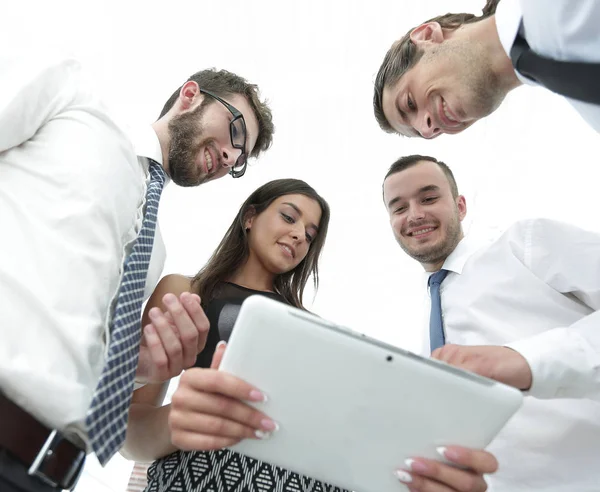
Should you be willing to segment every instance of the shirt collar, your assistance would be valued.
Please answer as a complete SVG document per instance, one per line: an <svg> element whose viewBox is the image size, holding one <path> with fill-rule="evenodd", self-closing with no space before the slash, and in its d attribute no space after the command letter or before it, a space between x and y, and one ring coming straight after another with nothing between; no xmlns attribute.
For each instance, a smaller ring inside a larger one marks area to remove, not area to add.
<svg viewBox="0 0 600 492"><path fill-rule="evenodd" d="M510 58L510 52L520 26L522 18L522 12L519 0L502 0L498 5L495 15L496 26L500 41L506 53Z"/></svg>
<svg viewBox="0 0 600 492"><path fill-rule="evenodd" d="M494 16L497 30L500 41L508 57L510 58L510 52L520 28L523 15L520 0L502 0L498 5ZM521 82L532 85L536 85L531 79L522 76L516 69L515 73Z"/></svg>
<svg viewBox="0 0 600 492"><path fill-rule="evenodd" d="M441 268L460 275L462 273L464 266L470 257L481 248L482 244L473 237L465 236L446 259ZM436 272L424 272L424 276L425 284L427 285L429 277Z"/></svg>
<svg viewBox="0 0 600 492"><path fill-rule="evenodd" d="M138 156L152 159L162 165L163 163L163 157L159 139L154 129L150 126L145 126L135 130L132 136L135 151Z"/></svg>

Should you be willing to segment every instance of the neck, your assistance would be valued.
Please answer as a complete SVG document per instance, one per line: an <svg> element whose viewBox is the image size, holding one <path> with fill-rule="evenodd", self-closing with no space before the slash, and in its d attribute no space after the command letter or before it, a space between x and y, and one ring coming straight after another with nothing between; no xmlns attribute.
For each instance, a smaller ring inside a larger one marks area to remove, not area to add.
<svg viewBox="0 0 600 492"><path fill-rule="evenodd" d="M423 267L426 272L435 272L440 270L447 259L456 249L460 243L464 238L464 232L461 226L458 238L454 241L454 245L451 247L451 251L444 253L443 257L431 262L420 262L421 266Z"/></svg>
<svg viewBox="0 0 600 492"><path fill-rule="evenodd" d="M269 271L257 260L251 255L243 266L238 269L229 279L229 281L238 285L251 289L260 291L273 292L275 275Z"/></svg>
<svg viewBox="0 0 600 492"><path fill-rule="evenodd" d="M442 267L444 263L445 259L438 262L432 263L421 263L421 264L426 272L434 272L439 271Z"/></svg>
<svg viewBox="0 0 600 492"><path fill-rule="evenodd" d="M157 121L152 124L152 127L157 135L160 144L163 161L163 167L165 171L169 174L169 164L168 159L170 144L170 136L168 128L168 120L167 122L164 117Z"/></svg>
<svg viewBox="0 0 600 492"><path fill-rule="evenodd" d="M512 65L512 61L503 48L496 25L495 15L471 24L466 24L455 33L459 36L463 36L470 41L481 44L488 55L491 70L498 81L500 89L506 94L522 84L519 80Z"/></svg>

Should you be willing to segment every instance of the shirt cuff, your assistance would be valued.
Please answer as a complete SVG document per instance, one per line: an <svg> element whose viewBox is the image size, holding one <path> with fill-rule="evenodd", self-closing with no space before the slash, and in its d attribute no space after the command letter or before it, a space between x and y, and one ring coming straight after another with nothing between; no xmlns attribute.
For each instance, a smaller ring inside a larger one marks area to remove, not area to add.
<svg viewBox="0 0 600 492"><path fill-rule="evenodd" d="M593 391L593 381L594 363L590 358L585 339L575 330L567 328L557 328L539 334L535 336L505 345L521 354L529 364L532 374L532 386L525 394L541 399L585 397L589 393Z"/></svg>

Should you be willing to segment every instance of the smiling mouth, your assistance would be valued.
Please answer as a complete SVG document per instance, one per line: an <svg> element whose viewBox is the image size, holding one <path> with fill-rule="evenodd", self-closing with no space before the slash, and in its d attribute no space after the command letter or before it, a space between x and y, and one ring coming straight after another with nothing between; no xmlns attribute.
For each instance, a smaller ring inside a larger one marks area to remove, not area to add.
<svg viewBox="0 0 600 492"><path fill-rule="evenodd" d="M410 237L414 237L423 235L433 231L437 228L435 227L425 227L427 228L423 228L416 230L415 230L407 234Z"/></svg>
<svg viewBox="0 0 600 492"><path fill-rule="evenodd" d="M295 258L295 256L294 252L289 246L279 243L278 244L282 250L283 249L291 258Z"/></svg>
<svg viewBox="0 0 600 492"><path fill-rule="evenodd" d="M208 149L205 149L204 155L206 164L207 171L209 174L212 170L214 166L213 165L213 161Z"/></svg>

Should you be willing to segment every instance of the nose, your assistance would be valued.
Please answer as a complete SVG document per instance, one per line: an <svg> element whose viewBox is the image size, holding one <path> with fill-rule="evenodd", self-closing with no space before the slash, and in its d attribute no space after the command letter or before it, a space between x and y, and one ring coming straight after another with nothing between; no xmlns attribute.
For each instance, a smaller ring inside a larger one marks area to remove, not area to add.
<svg viewBox="0 0 600 492"><path fill-rule="evenodd" d="M222 161L222 166L228 168L233 167L241 151L237 149L233 149L232 147L222 147L221 151Z"/></svg>
<svg viewBox="0 0 600 492"><path fill-rule="evenodd" d="M305 238L304 226L298 222L296 222L295 227L291 230L290 235L292 239L296 242L300 242L301 240Z"/></svg>
<svg viewBox="0 0 600 492"><path fill-rule="evenodd" d="M435 125L435 122L431 114L428 110L424 109L417 114L415 124L415 129L420 133L423 138L432 138L436 136L441 133L441 129Z"/></svg>
<svg viewBox="0 0 600 492"><path fill-rule="evenodd" d="M408 222L422 220L425 216L425 214L424 209L419 205L421 204L414 204L409 207L408 216Z"/></svg>

